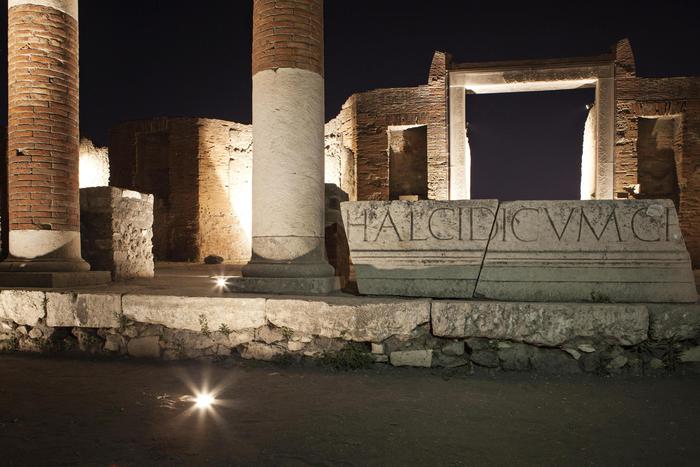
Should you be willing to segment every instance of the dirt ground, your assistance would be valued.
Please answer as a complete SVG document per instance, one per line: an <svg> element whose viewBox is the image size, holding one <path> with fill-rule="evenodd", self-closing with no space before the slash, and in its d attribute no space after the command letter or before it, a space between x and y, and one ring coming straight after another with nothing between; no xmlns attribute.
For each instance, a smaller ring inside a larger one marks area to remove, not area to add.
<svg viewBox="0 0 700 467"><path fill-rule="evenodd" d="M200 364L171 364L1 355L0 360L0 466L46 465L117 466L244 465L322 466L497 465L700 465L700 377L658 378L546 377L529 374L472 375L424 370L391 368L338 373L324 368L286 367L256 363ZM218 395L213 411L194 410L189 395L206 384Z"/></svg>

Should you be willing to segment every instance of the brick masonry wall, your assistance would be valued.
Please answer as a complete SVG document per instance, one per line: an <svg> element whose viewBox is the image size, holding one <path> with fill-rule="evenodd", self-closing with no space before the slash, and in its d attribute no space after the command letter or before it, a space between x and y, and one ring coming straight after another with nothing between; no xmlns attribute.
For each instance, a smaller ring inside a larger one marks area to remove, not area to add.
<svg viewBox="0 0 700 467"><path fill-rule="evenodd" d="M198 123L199 133L199 148L198 152L199 170L198 190L199 204L197 247L198 251L197 260L202 261L207 255L219 255L228 261L241 263L249 261L251 249L250 239L252 224L251 212L252 194L252 128L248 125L209 119L199 119Z"/></svg>
<svg viewBox="0 0 700 467"><path fill-rule="evenodd" d="M700 77L652 78L638 78L625 75L616 79L617 132L616 139L616 189L618 193L625 192L625 187L638 184L638 118L677 117L680 123L680 139L675 146L676 168L680 191L679 218L686 243L695 267L700 266L700 225L695 221L700 215Z"/></svg>
<svg viewBox="0 0 700 467"><path fill-rule="evenodd" d="M12 230L38 230L79 231L78 158L79 135L78 56L78 25L75 19L57 10L42 6L28 4L10 8L8 15L8 81L9 123L8 127L9 201L9 223Z"/></svg>
<svg viewBox="0 0 700 467"><path fill-rule="evenodd" d="M165 118L148 121L127 122L114 127L110 132L109 154L112 184L143 192L155 194L154 252L157 260L190 261L202 262L207 255L218 255L230 262L247 262L250 254L252 175L252 126L214 119L184 118ZM355 192L355 165L353 152L343 145L347 142L336 121L330 122L326 130L326 160L328 165L339 164L338 171L328 182L336 184L340 182L344 191ZM168 174L161 174L159 164L144 164L144 159L161 158L160 152L167 155ZM150 139L154 139L155 145L143 145Z"/></svg>
<svg viewBox="0 0 700 467"><path fill-rule="evenodd" d="M110 130L109 149L111 184L144 193L153 193L155 197L154 228L154 253L157 260L192 261L199 259L199 251L197 246L199 201L197 194L199 171L197 155L199 146L199 132L196 118L162 118L153 120L130 122L118 125ZM166 159L157 165L152 162L157 158Z"/></svg>
<svg viewBox="0 0 700 467"><path fill-rule="evenodd" d="M81 236L83 257L91 264L93 270L110 270L114 281L140 278L151 278L154 274L154 265L152 240L153 234L153 196L113 187L96 187L80 189L81 201Z"/></svg>
<svg viewBox="0 0 700 467"><path fill-rule="evenodd" d="M254 0L253 27L253 75L264 70L280 68L295 68L307 70L323 75L323 0Z"/></svg>
<svg viewBox="0 0 700 467"><path fill-rule="evenodd" d="M357 196L358 200L389 200L389 179L388 130L390 126L426 125L428 136L428 195L430 199L449 199L449 155L447 119L447 65L449 58L445 53L436 52L432 63L428 84L416 87L380 89L354 95L346 103L339 117L343 122L344 131L352 141L348 146L353 150L356 156Z"/></svg>

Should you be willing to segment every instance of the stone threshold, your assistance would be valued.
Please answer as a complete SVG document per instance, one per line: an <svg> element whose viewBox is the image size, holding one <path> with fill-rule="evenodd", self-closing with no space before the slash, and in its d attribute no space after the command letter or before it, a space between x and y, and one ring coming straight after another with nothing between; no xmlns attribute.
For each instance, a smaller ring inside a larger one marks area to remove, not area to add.
<svg viewBox="0 0 700 467"><path fill-rule="evenodd" d="M203 297L130 293L52 292L29 290L2 290L0 294L0 349L8 349L33 350L54 340L72 341L86 351L168 359L239 356L252 359L271 360L284 357L317 358L351 345L357 346L375 361L402 366L473 366L525 370L554 364L558 372L566 373L608 367L620 369L638 365L650 365L661 368L672 363L662 360L663 349L649 354L649 361L632 363L633 357L643 349L680 344L674 351L678 360L692 363L699 360L700 304L548 303L415 299L342 296L332 297L237 296ZM588 362L593 354L597 363Z"/></svg>

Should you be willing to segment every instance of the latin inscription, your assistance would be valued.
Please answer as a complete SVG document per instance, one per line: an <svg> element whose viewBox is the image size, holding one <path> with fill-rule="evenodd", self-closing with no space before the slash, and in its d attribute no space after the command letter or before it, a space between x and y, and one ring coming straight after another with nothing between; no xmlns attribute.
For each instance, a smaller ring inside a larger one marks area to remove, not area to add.
<svg viewBox="0 0 700 467"><path fill-rule="evenodd" d="M652 243L673 241L670 234L670 208L659 205L646 206L635 209L619 209L609 204L589 207L581 206L542 207L522 206L515 204L495 211L488 207L456 207L442 206L424 210L405 209L393 211L386 204L379 208L364 207L348 211L344 222L349 240L372 243L381 242L421 242L430 241L451 242L495 241L529 243L541 241L570 242L617 242L621 243L633 241Z"/></svg>

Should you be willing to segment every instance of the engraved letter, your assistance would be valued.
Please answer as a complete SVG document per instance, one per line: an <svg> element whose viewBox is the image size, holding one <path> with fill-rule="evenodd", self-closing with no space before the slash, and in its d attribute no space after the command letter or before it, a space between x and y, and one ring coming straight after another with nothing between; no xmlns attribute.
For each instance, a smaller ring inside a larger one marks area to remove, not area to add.
<svg viewBox="0 0 700 467"><path fill-rule="evenodd" d="M400 242L402 240L399 233L397 228L391 216L389 209L387 209L387 212L381 224L376 237L374 241L376 242L384 229L392 229ZM388 219L390 224L389 226L385 226L387 219Z"/></svg>
<svg viewBox="0 0 700 467"><path fill-rule="evenodd" d="M454 236L444 237L440 237L434 232L432 222L435 214L440 211L450 211L454 216L454 209L448 208L437 208L430 214L428 222L428 226L430 234L437 240L450 240L454 239Z"/></svg>
<svg viewBox="0 0 700 467"><path fill-rule="evenodd" d="M358 227L362 226L364 232L363 237L363 241L366 242L368 241L367 236L368 229L367 222L367 211L363 209L363 223L354 223L350 221L351 214L348 210L346 230L348 238L349 240L351 237L351 227Z"/></svg>
<svg viewBox="0 0 700 467"><path fill-rule="evenodd" d="M660 234L657 239L646 239L641 237L638 233L636 229L636 222L637 216L641 213L647 210L643 208L636 211L632 217L631 222L631 229L634 236L637 239L644 242L658 242L662 240Z"/></svg>
<svg viewBox="0 0 700 467"><path fill-rule="evenodd" d="M616 216L615 208L613 207L611 212L606 221L606 222L601 231L600 234L597 234L590 221L587 217L582 207L581 212L581 218L579 228L578 241L580 242L581 238L583 223L584 220L593 234L596 240L600 241L609 224L612 218L614 222L619 243L622 242L619 226Z"/></svg>
<svg viewBox="0 0 700 467"><path fill-rule="evenodd" d="M569 215L563 228L561 233L558 232L551 216L547 208L544 209L546 213L550 224L556 235L559 241L561 241L572 218L573 213L576 208L571 208Z"/></svg>
<svg viewBox="0 0 700 467"><path fill-rule="evenodd" d="M535 242L538 238L531 239L527 239L520 237L516 231L515 224L517 220L517 216L524 211L533 211L539 213L539 209L531 208L524 207L517 210L513 215L511 219L511 229L515 238L522 242ZM518 223L519 225L519 220Z"/></svg>

